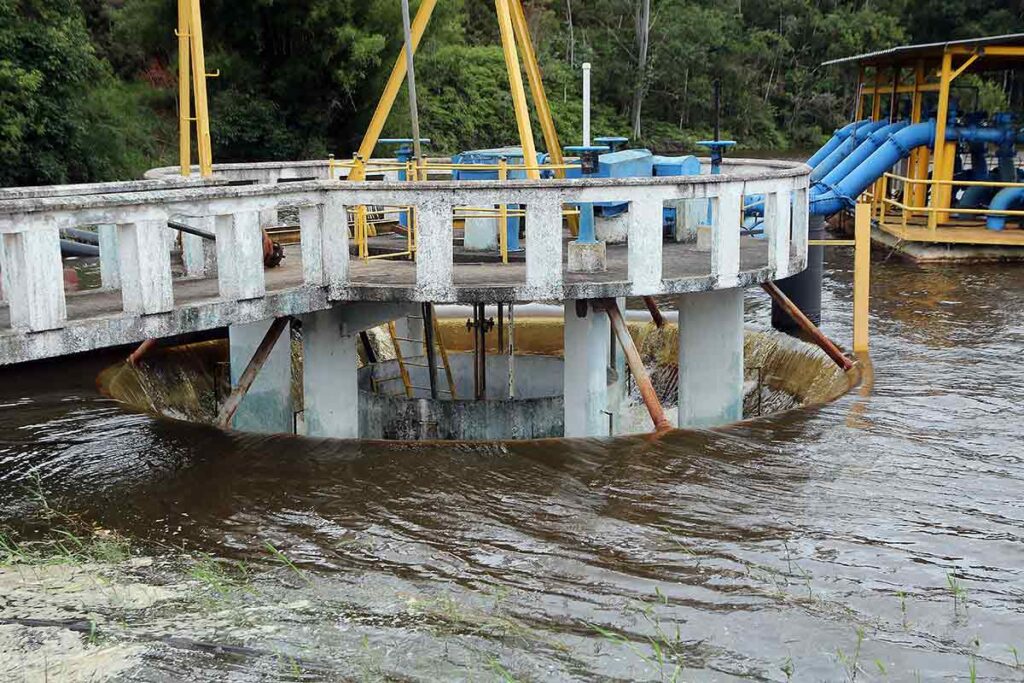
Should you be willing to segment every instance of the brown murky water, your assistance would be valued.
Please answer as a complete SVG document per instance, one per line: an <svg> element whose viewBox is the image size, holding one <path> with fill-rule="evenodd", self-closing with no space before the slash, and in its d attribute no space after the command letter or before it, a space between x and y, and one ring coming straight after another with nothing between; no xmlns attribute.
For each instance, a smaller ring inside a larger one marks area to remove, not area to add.
<svg viewBox="0 0 1024 683"><path fill-rule="evenodd" d="M164 568L155 579L211 598L178 597L123 618L101 614L122 639L140 646L117 675L128 680L738 680L1024 680L1024 368L1024 267L917 267L876 256L873 295L874 393L720 432L677 433L657 443L642 439L530 443L490 447L400 447L237 435L131 414L97 395L91 380L103 359L3 371L0 398L0 523L20 528L38 517L33 475L52 503L130 539L136 552L155 558L203 555L243 562L229 590L212 591L197 570ZM828 333L848 339L850 262L845 254L832 254L825 303ZM767 301L751 290L748 318L767 325ZM184 647L170 636L214 646Z"/></svg>

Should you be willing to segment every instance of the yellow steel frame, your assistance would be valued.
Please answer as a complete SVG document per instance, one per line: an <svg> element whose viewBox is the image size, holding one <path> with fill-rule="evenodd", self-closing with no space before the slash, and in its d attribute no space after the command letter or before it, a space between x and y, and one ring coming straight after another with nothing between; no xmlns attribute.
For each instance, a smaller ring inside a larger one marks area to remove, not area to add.
<svg viewBox="0 0 1024 683"><path fill-rule="evenodd" d="M191 123L196 124L196 143L201 176L208 177L212 175L212 149L206 80L216 76L220 73L207 73L206 69L200 0L178 0L178 25L175 33L178 39L179 154L180 171L183 176L191 176ZM195 117L192 116L192 103L190 99L190 83L194 97Z"/></svg>
<svg viewBox="0 0 1024 683"><path fill-rule="evenodd" d="M543 84L542 76L530 34L521 0L495 0L496 11L524 161L522 166L505 165L503 169L522 168L529 179L539 179L542 167L552 169L558 177L564 177L566 167ZM406 47L403 46L362 140L354 163L349 168L348 179L356 181L364 180L373 153L407 74ZM546 146L553 163L549 165L538 164L528 103L522 75L524 65ZM416 53L438 0L422 0L411 26L412 51ZM366 207L355 207L355 237L361 258L369 258L366 240L372 228L366 225ZM428 164L425 159L416 159L418 173L408 173L407 177L426 177ZM346 165L330 161L330 170L333 178L335 168ZM434 164L429 167L439 170L449 170L446 166ZM507 246L503 246L503 261L507 262ZM473 166L473 170L485 170L486 166Z"/></svg>
<svg viewBox="0 0 1024 683"><path fill-rule="evenodd" d="M941 224L949 221L953 190L953 176L956 157L956 143L945 141L950 107L949 99L953 82L984 57L1024 57L1024 47L995 45L982 47L947 47L932 65L920 58L913 62L913 81L909 82L899 78L899 68L908 66L910 62L888 66L874 65L874 83L865 87L867 66L863 65L859 69L856 120L863 118L868 96L871 97L871 119L880 120L882 95L889 94L895 100L905 93L911 96L911 123L919 123L923 116L923 98L925 93L937 92L936 133L933 147L914 150L911 155L906 176L886 174L865 193L878 213L878 219L883 221L887 207L897 207L904 213L903 222L907 214L917 212L927 216L928 228L934 231ZM903 181L905 185L902 203L886 198L887 182L892 179ZM984 210L958 210L958 214L985 214ZM893 75L888 81L884 76L890 68ZM1013 212L998 212L1003 215L1014 215ZM936 76L938 81L930 81L929 76Z"/></svg>

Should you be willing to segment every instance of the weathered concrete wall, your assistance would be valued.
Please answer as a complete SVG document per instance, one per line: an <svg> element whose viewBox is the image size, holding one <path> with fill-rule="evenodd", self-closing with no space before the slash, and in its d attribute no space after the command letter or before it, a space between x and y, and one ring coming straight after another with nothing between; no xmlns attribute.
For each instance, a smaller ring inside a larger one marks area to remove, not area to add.
<svg viewBox="0 0 1024 683"><path fill-rule="evenodd" d="M542 438L562 436L562 422L563 402L561 397L540 398L509 401L494 401L410 399L360 391L360 432L364 438L412 440L438 439L449 440L482 440Z"/></svg>

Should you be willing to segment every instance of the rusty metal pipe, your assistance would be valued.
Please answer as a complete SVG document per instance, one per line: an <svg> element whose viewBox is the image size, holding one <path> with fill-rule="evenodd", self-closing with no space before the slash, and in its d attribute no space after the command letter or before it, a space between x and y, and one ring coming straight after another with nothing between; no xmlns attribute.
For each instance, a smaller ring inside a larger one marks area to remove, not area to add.
<svg viewBox="0 0 1024 683"><path fill-rule="evenodd" d="M238 385L234 388L222 407L217 419L217 424L224 429L229 428L234 415L251 386L269 357L278 340L290 321L290 316L283 316L275 319L257 348L239 379Z"/></svg>
<svg viewBox="0 0 1024 683"><path fill-rule="evenodd" d="M779 307L783 309L811 339L820 348L844 371L850 370L855 363L845 356L835 343L830 340L778 287L773 281L762 283L762 288L769 294Z"/></svg>
<svg viewBox="0 0 1024 683"><path fill-rule="evenodd" d="M665 321L663 316L657 303L652 296L644 296L643 299L644 303L651 315L653 321L657 328L660 329L664 327Z"/></svg>
<svg viewBox="0 0 1024 683"><path fill-rule="evenodd" d="M656 432L661 433L673 429L665 415L664 410L657 396L652 383L615 300L605 300L600 305L608 314L612 328L624 352L627 363L639 389L642 398L650 414Z"/></svg>

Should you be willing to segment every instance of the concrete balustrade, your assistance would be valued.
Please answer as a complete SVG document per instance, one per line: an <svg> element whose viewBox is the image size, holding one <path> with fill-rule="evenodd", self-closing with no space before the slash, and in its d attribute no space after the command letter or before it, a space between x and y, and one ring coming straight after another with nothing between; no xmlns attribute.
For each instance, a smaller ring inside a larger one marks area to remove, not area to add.
<svg viewBox="0 0 1024 683"><path fill-rule="evenodd" d="M326 162L275 166L263 175L274 184L228 185L224 173L208 180L162 179L96 185L0 190L1 267L8 305L6 321L0 312L0 365L230 325L253 323L280 315L303 315L331 308L335 303L362 301L422 302L559 300L667 294L739 287L794 273L805 267L807 236L807 166L792 163L728 160L722 175L534 181L384 182L353 183L319 179L280 183L281 179L325 176ZM462 281L454 257L453 206L493 206L504 203L526 207L525 267L491 265L496 278ZM590 276L564 270L563 206L597 200L629 203L627 239L621 273ZM346 208L362 205L414 206L418 216L418 251L415 262L364 262L350 258ZM76 294L70 312L64 294L58 231L81 226L99 226L102 286L122 290L118 309L101 292ZM711 200L716 218L710 254L701 254L662 235L662 206ZM263 271L260 219L295 206L299 209L301 254L291 253L281 271ZM767 252L763 263L743 265L739 229L742 196L765 194ZM172 281L167 217L216 234L216 244L190 234L181 237L185 282ZM233 180L260 180L258 173L235 167ZM287 268L301 263L293 278Z"/></svg>

